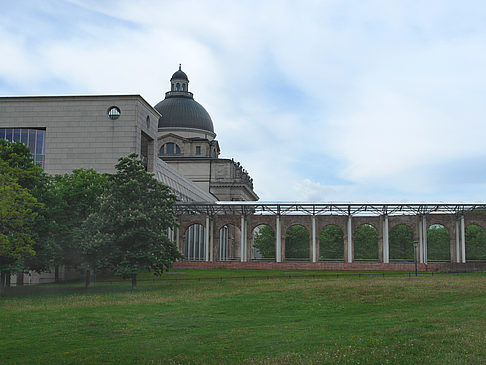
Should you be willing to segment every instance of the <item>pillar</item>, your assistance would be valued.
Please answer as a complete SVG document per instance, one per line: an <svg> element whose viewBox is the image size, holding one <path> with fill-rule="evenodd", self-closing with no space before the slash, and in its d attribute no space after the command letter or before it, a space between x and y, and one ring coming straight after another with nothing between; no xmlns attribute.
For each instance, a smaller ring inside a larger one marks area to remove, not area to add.
<svg viewBox="0 0 486 365"><path fill-rule="evenodd" d="M465 241L465 229L464 214L463 216L462 214L460 223L461 227L461 261L462 263L466 263Z"/></svg>
<svg viewBox="0 0 486 365"><path fill-rule="evenodd" d="M280 219L280 215L277 215L276 218L276 262L282 262L281 247L281 230Z"/></svg>
<svg viewBox="0 0 486 365"><path fill-rule="evenodd" d="M424 237L423 222L423 218L422 216L418 216L418 222L417 227L418 225L419 244L419 258L418 258L420 263L423 263L423 251Z"/></svg>
<svg viewBox="0 0 486 365"><path fill-rule="evenodd" d="M317 253L316 234L316 216L314 215L312 215L312 262L317 262Z"/></svg>
<svg viewBox="0 0 486 365"><path fill-rule="evenodd" d="M346 261L349 263L353 263L353 254L352 245L353 241L352 232L352 216L350 215L348 216L347 227L347 257Z"/></svg>
<svg viewBox="0 0 486 365"><path fill-rule="evenodd" d="M209 216L206 216L205 233L204 241L205 245L205 261L209 261L209 242L210 224L210 220Z"/></svg>
<svg viewBox="0 0 486 365"><path fill-rule="evenodd" d="M243 262L247 261L246 258L246 251L247 253L246 246L247 245L246 238L246 220L244 215L242 215L241 218L240 229L241 233L240 242L240 261Z"/></svg>
<svg viewBox="0 0 486 365"><path fill-rule="evenodd" d="M426 215L424 215L423 218L423 245L422 249L423 259L422 263L428 264L427 263L428 248L427 237L427 228Z"/></svg>
<svg viewBox="0 0 486 365"><path fill-rule="evenodd" d="M210 255L209 260L212 262L214 262L214 220L210 220L210 228L209 241L209 245Z"/></svg>
<svg viewBox="0 0 486 365"><path fill-rule="evenodd" d="M384 223L383 232L383 263L389 263L389 228L388 215L384 215L383 225Z"/></svg>

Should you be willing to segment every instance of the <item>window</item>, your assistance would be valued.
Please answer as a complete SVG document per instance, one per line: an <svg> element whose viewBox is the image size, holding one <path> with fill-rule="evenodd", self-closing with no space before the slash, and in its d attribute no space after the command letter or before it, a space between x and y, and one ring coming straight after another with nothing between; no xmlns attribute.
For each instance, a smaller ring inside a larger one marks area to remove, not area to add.
<svg viewBox="0 0 486 365"><path fill-rule="evenodd" d="M118 107L114 106L113 106L108 109L108 115L109 119L114 120L118 119L120 117L121 113L120 109Z"/></svg>
<svg viewBox="0 0 486 365"><path fill-rule="evenodd" d="M180 89L180 83L177 83L176 86L176 91L179 91Z"/></svg>
<svg viewBox="0 0 486 365"><path fill-rule="evenodd" d="M29 149L33 157L34 162L41 166L44 171L45 153L46 133L45 129L21 128L0 128L0 138L12 142L20 142L26 145Z"/></svg>
<svg viewBox="0 0 486 365"><path fill-rule="evenodd" d="M181 150L179 146L177 144L170 142L163 145L160 150L160 155L168 155L181 154Z"/></svg>
<svg viewBox="0 0 486 365"><path fill-rule="evenodd" d="M196 149L195 154L197 155L201 155L201 146L196 146Z"/></svg>
<svg viewBox="0 0 486 365"><path fill-rule="evenodd" d="M146 125L147 129L150 129L150 116L147 116L146 119Z"/></svg>
<svg viewBox="0 0 486 365"><path fill-rule="evenodd" d="M182 86L182 90L185 91L186 91L187 85L186 87L186 83L183 83Z"/></svg>

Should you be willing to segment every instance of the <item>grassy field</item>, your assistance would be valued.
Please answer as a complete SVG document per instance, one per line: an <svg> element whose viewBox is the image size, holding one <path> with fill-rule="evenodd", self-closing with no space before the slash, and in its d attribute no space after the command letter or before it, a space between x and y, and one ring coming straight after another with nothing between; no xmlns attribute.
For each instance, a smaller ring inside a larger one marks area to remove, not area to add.
<svg viewBox="0 0 486 365"><path fill-rule="evenodd" d="M486 274L444 274L410 278L401 274L382 277L377 275L326 275L277 272L216 270L200 271L186 271L140 281L136 292L130 292L130 282L98 282L95 288L84 290L81 284L45 285L13 289L5 296L0 297L0 364L156 363L165 364L194 363L223 364L227 363L268 364L475 364L486 363Z"/></svg>

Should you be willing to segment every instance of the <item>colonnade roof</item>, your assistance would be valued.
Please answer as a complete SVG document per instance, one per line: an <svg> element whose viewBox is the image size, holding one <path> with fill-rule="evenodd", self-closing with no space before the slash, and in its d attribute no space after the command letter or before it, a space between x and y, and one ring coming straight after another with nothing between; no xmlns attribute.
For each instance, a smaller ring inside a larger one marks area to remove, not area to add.
<svg viewBox="0 0 486 365"><path fill-rule="evenodd" d="M228 202L222 201L212 203L203 202L199 203L195 202L187 203L181 202L176 204L175 211L176 215L189 214L226 215L343 215L348 216L415 215L438 214L450 214L461 215L468 212L486 212L486 203L374 203L329 202L315 202L311 203L301 202L257 202L235 201Z"/></svg>

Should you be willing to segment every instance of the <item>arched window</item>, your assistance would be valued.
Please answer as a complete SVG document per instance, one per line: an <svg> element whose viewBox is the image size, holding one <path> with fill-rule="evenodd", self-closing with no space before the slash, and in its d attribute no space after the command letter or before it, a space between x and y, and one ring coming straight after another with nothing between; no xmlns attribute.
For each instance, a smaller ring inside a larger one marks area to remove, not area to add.
<svg viewBox="0 0 486 365"><path fill-rule="evenodd" d="M179 91L180 89L180 83L176 83L176 91Z"/></svg>
<svg viewBox="0 0 486 365"><path fill-rule="evenodd" d="M185 91L186 91L187 86L186 83L183 83L182 86L182 90Z"/></svg>
<svg viewBox="0 0 486 365"><path fill-rule="evenodd" d="M163 145L160 150L160 155L168 155L181 154L181 150L179 146L177 144L170 142Z"/></svg>

